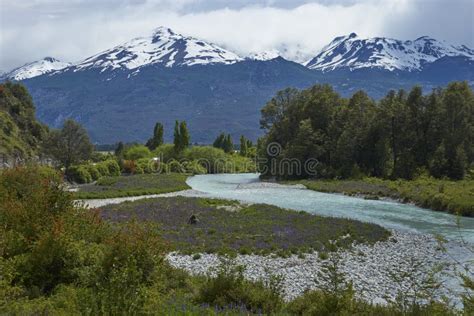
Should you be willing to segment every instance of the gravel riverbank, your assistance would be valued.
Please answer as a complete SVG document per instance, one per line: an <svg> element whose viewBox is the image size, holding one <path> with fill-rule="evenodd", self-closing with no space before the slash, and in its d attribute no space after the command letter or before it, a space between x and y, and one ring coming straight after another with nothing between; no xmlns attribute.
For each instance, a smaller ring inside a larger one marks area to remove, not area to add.
<svg viewBox="0 0 474 316"><path fill-rule="evenodd" d="M383 304L394 299L399 292L409 293L412 289L413 278L408 278L395 282L392 275L402 276L405 272L415 278L415 283L421 286L422 280L428 277L428 273L434 269L436 265L449 262L449 257L440 250L435 239L432 236L394 231L392 237L388 241L378 242L372 246L362 244L356 245L349 251L340 252L341 261L340 268L352 282L358 296L368 301ZM281 258L269 256L249 255L238 255L234 262L245 267L244 276L250 280L265 280L271 275L280 275L283 279L283 288L285 300L290 300L300 295L307 289L316 289L322 280L318 275L321 271L324 260L320 259L317 253L307 254L302 258L295 255L288 258ZM173 266L187 271L192 274L210 274L222 262L218 255L210 254L201 254L200 259L194 260L193 256L170 253L167 257L168 262ZM447 289L442 289L440 293L446 294Z"/></svg>

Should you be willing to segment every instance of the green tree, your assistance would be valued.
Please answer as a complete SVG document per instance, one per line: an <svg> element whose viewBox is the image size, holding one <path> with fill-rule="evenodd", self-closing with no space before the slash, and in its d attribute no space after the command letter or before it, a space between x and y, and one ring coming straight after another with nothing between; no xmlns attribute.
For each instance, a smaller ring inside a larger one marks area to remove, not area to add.
<svg viewBox="0 0 474 316"><path fill-rule="evenodd" d="M270 129L274 123L278 123L283 117L288 107L292 105L295 100L299 97L300 93L298 90L291 88L287 88L287 89L277 92L277 95L273 98L263 107L261 111L262 117L260 121L260 125L262 129Z"/></svg>
<svg viewBox="0 0 474 316"><path fill-rule="evenodd" d="M328 141L326 137L322 132L315 132L312 128L310 119L301 121L296 136L284 153L285 153L286 158L295 159L298 161L301 167L299 171L295 170L284 169L279 171L279 176L285 178L304 178L310 176L304 166L305 163L311 159L316 159L318 160L325 155L326 151L324 144ZM318 169L320 170L325 167L324 163L318 162ZM318 175L322 177L322 174Z"/></svg>
<svg viewBox="0 0 474 316"><path fill-rule="evenodd" d="M146 144L147 147L151 150L153 150L162 145L163 143L164 128L162 124L158 122L157 121L154 128L153 137L148 140Z"/></svg>
<svg viewBox="0 0 474 316"><path fill-rule="evenodd" d="M464 178L464 175L467 168L467 157L462 146L458 146L455 152L455 156L450 167L449 177L456 180L460 180Z"/></svg>
<svg viewBox="0 0 474 316"><path fill-rule="evenodd" d="M430 95L424 95L420 87L416 86L407 93L403 90L397 92L391 91L376 104L364 91L358 91L349 99L341 98L329 85L316 85L306 90L300 91L289 89L280 92L266 104L262 110L261 127L266 130L266 135L259 141L258 152L259 156L281 161L314 158L318 159L319 177L358 177L366 175L370 176L411 179L428 169L432 176L462 179L474 161L474 93L466 82L453 82L445 88L435 89ZM269 176L286 177L290 176L283 170L278 170L265 163L259 166L263 177ZM265 148L272 143L278 143L281 148L277 157L270 157ZM225 142L224 135L220 135L219 143Z"/></svg>
<svg viewBox="0 0 474 316"><path fill-rule="evenodd" d="M178 120L175 121L174 132L174 147L176 151L179 151L180 148L182 148L181 141L182 141L181 139L180 132L180 128Z"/></svg>
<svg viewBox="0 0 474 316"><path fill-rule="evenodd" d="M248 155L248 145L249 143L247 139L242 135L240 138L240 155L245 157L246 156Z"/></svg>
<svg viewBox="0 0 474 316"><path fill-rule="evenodd" d="M124 146L123 142L119 142L116 147L115 152L114 152L117 157L121 157L122 156L125 149Z"/></svg>
<svg viewBox="0 0 474 316"><path fill-rule="evenodd" d="M85 129L78 123L70 119L65 121L61 130L55 130L51 132L44 144L44 152L49 156L61 163L61 165L65 167L67 173L72 165L79 163L90 158L93 151L93 146Z"/></svg>
<svg viewBox="0 0 474 316"><path fill-rule="evenodd" d="M434 177L439 178L446 174L447 161L445 155L445 147L443 142L436 150L430 162L429 167L430 172Z"/></svg>
<svg viewBox="0 0 474 316"><path fill-rule="evenodd" d="M216 139L213 144L213 147L222 149L223 150L227 153L229 153L233 152L234 148L233 142L230 134L225 135L224 133L221 133Z"/></svg>
<svg viewBox="0 0 474 316"><path fill-rule="evenodd" d="M213 144L213 147L223 149L225 140L225 136L226 137L224 133L221 133L215 140Z"/></svg>
<svg viewBox="0 0 474 316"><path fill-rule="evenodd" d="M230 134L229 134L226 136L225 137L223 145L223 149L226 153L230 153L233 152L234 148L233 142Z"/></svg>
<svg viewBox="0 0 474 316"><path fill-rule="evenodd" d="M465 170L461 172L460 168L467 168L473 162L474 132L474 96L472 90L466 82L453 82L445 90L443 97L445 128L444 136L446 155L448 162L448 168L446 171L446 175L454 179L460 179L461 175L464 174Z"/></svg>
<svg viewBox="0 0 474 316"><path fill-rule="evenodd" d="M185 121L182 121L180 124L180 128L181 148L182 146L181 150L184 149L190 145L190 135Z"/></svg>
<svg viewBox="0 0 474 316"><path fill-rule="evenodd" d="M176 121L175 123L174 134L174 147L176 152L181 152L190 145L190 135L185 121L180 122Z"/></svg>

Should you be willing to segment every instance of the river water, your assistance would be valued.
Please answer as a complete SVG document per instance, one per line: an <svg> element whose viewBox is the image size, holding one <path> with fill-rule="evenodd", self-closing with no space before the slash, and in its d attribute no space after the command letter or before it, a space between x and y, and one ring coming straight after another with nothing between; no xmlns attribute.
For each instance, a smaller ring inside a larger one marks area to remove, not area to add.
<svg viewBox="0 0 474 316"><path fill-rule="evenodd" d="M361 221L375 223L388 228L406 231L412 231L421 233L438 234L449 240L462 240L474 244L474 218L459 218L450 214L423 209L413 205L383 200L368 200L336 194L321 193L296 186L281 185L264 182L260 182L258 174L220 174L216 175L199 175L191 177L186 181L192 189L202 192L211 197L237 200L252 203L265 203L296 210L303 210L313 214L356 219Z"/></svg>

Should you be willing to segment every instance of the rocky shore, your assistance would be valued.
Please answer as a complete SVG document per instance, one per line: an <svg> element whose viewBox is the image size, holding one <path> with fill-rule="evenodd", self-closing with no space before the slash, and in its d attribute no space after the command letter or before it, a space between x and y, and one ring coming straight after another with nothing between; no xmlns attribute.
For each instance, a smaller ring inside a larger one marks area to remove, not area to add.
<svg viewBox="0 0 474 316"><path fill-rule="evenodd" d="M359 297L370 302L384 304L395 299L398 293L409 293L417 287L421 287L435 267L440 264L446 264L445 271L451 269L448 256L440 249L435 239L431 236L405 232L393 231L389 240L377 243L371 246L363 244L354 245L351 250L342 251L338 253L340 258L340 269L345 275L347 279L352 281L354 289ZM300 295L307 289L316 289L323 280L319 277L323 263L329 259L321 259L318 253L313 253L302 256L294 255L288 258L283 258L272 256L246 255L239 255L234 259L234 263L245 267L244 276L250 280L265 280L274 274L283 277L283 295L286 300L290 300ZM222 261L217 254L201 254L199 259L190 255L181 255L177 253L170 253L167 257L168 262L173 266L187 271L192 274L212 274ZM441 288L438 294L449 294L447 288ZM394 275L399 277L406 276L400 280L394 280Z"/></svg>

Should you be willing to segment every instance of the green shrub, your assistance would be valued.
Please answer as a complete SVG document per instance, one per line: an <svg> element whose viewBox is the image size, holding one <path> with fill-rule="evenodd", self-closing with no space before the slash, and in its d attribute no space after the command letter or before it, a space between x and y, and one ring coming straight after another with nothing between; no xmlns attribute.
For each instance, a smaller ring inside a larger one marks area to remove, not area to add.
<svg viewBox="0 0 474 316"><path fill-rule="evenodd" d="M108 172L109 177L110 176L118 176L121 174L120 170L121 170L119 165L117 161L115 159L111 159L106 161L103 163L107 166L109 174Z"/></svg>
<svg viewBox="0 0 474 316"><path fill-rule="evenodd" d="M144 158L137 160L137 167L143 171L143 173L148 174L150 174L154 172L153 166L153 162L151 159L147 158Z"/></svg>
<svg viewBox="0 0 474 316"><path fill-rule="evenodd" d="M220 172L223 168L222 166L226 164L227 156L223 150L209 146L193 146L193 147L186 149L184 153L184 158L190 161L195 161L205 169L206 169L207 173L216 173Z"/></svg>
<svg viewBox="0 0 474 316"><path fill-rule="evenodd" d="M136 163L135 172L135 174L144 174L145 172L143 168L143 165L138 165L140 164Z"/></svg>
<svg viewBox="0 0 474 316"><path fill-rule="evenodd" d="M153 156L156 157L160 158L161 161L166 162L167 162L173 159L179 159L178 155L174 149L174 145L172 144L163 144L155 149L153 152Z"/></svg>
<svg viewBox="0 0 474 316"><path fill-rule="evenodd" d="M328 252L324 252L322 251L318 253L318 258L321 260L327 260L329 257L327 253Z"/></svg>
<svg viewBox="0 0 474 316"><path fill-rule="evenodd" d="M93 152L90 158L92 161L97 163L98 162L106 161L106 160L110 159L111 154L107 153L105 153L96 151L94 152Z"/></svg>
<svg viewBox="0 0 474 316"><path fill-rule="evenodd" d="M155 229L132 222L127 224L119 231L114 234L107 242L107 248L105 251L105 255L101 263L101 269L96 277L93 289L94 298L91 298L94 303L95 313L106 311L111 314L122 314L125 310L127 314L137 314L142 310L146 297L146 286L150 284L157 267L163 264L163 255L157 255L163 253L166 249L165 244L161 241Z"/></svg>
<svg viewBox="0 0 474 316"><path fill-rule="evenodd" d="M126 150L124 154L124 158L128 160L137 160L143 158L151 158L151 153L147 146L141 145L136 145L126 149Z"/></svg>
<svg viewBox="0 0 474 316"><path fill-rule="evenodd" d="M221 149L210 146L195 146L188 148L181 152L176 152L173 145L169 144L164 144L153 151L153 155L160 158L161 161L171 165L171 170L183 170L180 168L176 168L177 166L174 161L183 161L182 164L186 172L194 174L213 173L236 172L255 172L256 168L255 163L253 163L251 159L239 155L227 154ZM175 171L179 173L183 171Z"/></svg>
<svg viewBox="0 0 474 316"><path fill-rule="evenodd" d="M92 177L88 170L86 166L82 165L77 165L79 166L72 166L68 169L67 176L69 180L80 184L93 182L92 181Z"/></svg>
<svg viewBox="0 0 474 316"><path fill-rule="evenodd" d="M88 164L84 165L87 170L91 176L92 180L95 181L99 179L102 176L95 165L93 164Z"/></svg>
<svg viewBox="0 0 474 316"><path fill-rule="evenodd" d="M85 210L75 204L71 194L63 190L62 184L58 175L48 172L42 173L41 169L28 167L0 172L0 270L2 274L0 281L0 314L18 314L22 315L37 314L66 315L93 314L143 314L147 289L154 283L155 275L163 266L163 254L167 251L167 247L158 235L156 228L132 223L114 227L100 219L98 213Z"/></svg>
<svg viewBox="0 0 474 316"><path fill-rule="evenodd" d="M196 161L192 161L188 162L187 161L183 163L183 166L186 171L186 173L189 173L194 175L199 174L206 174L207 172L207 170L201 165Z"/></svg>
<svg viewBox="0 0 474 316"><path fill-rule="evenodd" d="M161 162L160 162L158 167L158 171L163 174L166 174L171 172L168 164Z"/></svg>
<svg viewBox="0 0 474 316"><path fill-rule="evenodd" d="M186 169L184 167L179 161L175 160L172 160L167 163L170 172L179 173L186 173Z"/></svg>
<svg viewBox="0 0 474 316"><path fill-rule="evenodd" d="M97 164L96 162L96 167L98 172L99 172L102 177L110 175L108 167L106 162L98 162Z"/></svg>
<svg viewBox="0 0 474 316"><path fill-rule="evenodd" d="M340 295L336 293L332 293L321 291L308 291L290 303L288 307L289 314L300 315L376 315L371 313L368 304L357 301L354 297L352 292L344 293Z"/></svg>
<svg viewBox="0 0 474 316"><path fill-rule="evenodd" d="M195 299L197 303L206 304L223 308L230 306L240 306L253 313L274 313L282 308L283 302L281 295L281 280L270 278L271 280L267 285L262 282L251 282L244 279L243 274L243 268L235 265L229 261L224 261L218 269L216 277L212 277L208 276L204 283L201 286Z"/></svg>

